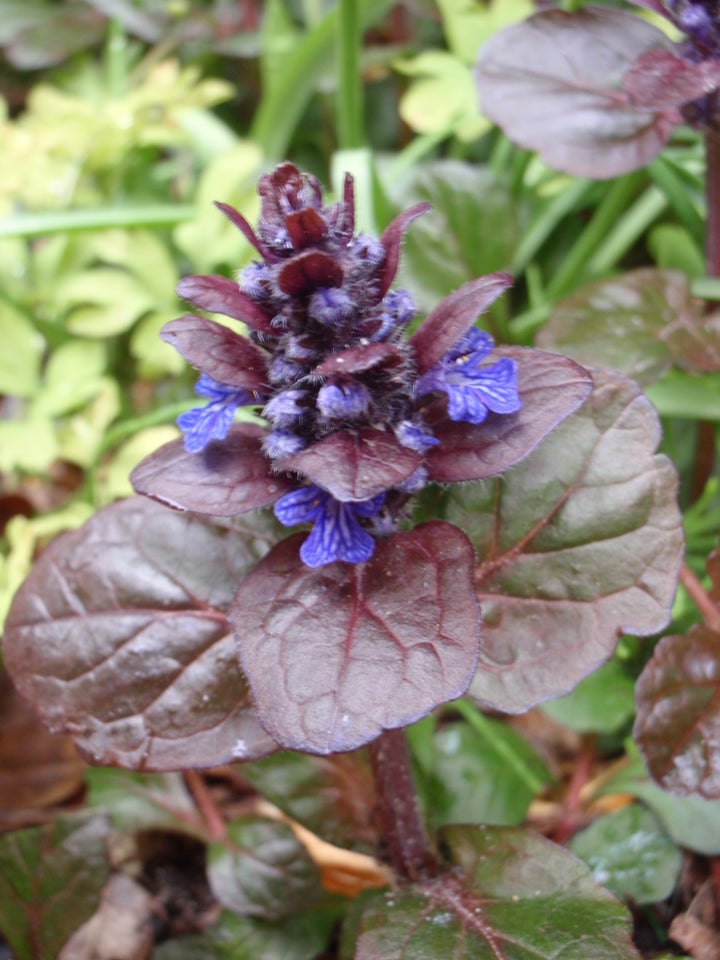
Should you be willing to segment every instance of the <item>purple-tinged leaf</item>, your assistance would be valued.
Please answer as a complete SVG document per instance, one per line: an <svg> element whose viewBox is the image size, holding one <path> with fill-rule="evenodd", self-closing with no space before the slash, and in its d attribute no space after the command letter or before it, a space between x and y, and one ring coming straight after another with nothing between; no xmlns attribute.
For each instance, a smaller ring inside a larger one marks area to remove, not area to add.
<svg viewBox="0 0 720 960"><path fill-rule="evenodd" d="M720 312L716 311L708 314L703 314L699 303L698 308L681 314L676 320L663 331L662 336L670 352L674 364L684 370L695 373L714 373L720 371Z"/></svg>
<svg viewBox="0 0 720 960"><path fill-rule="evenodd" d="M0 838L0 927L17 960L42 960L60 956L62 947L72 935L95 912L104 885L110 875L110 865L107 844L111 824L105 815L81 813L59 816L45 826L8 833Z"/></svg>
<svg viewBox="0 0 720 960"><path fill-rule="evenodd" d="M222 384L243 388L249 391L261 390L266 387L266 369L265 358L261 350L245 337L218 323L196 315L188 314L166 324L161 331L161 338L175 348L184 358L201 372L206 374Z"/></svg>
<svg viewBox="0 0 720 960"><path fill-rule="evenodd" d="M257 252L266 262L271 263L275 262L279 259L258 237L252 227L242 214L229 205L215 200L214 204L226 217L245 237Z"/></svg>
<svg viewBox="0 0 720 960"><path fill-rule="evenodd" d="M285 814L328 842L366 853L375 852L379 847L378 823L374 815L377 803L374 782L367 752L361 749L352 752L330 756L313 756L290 751L282 751L260 761L242 764L242 774L258 791L261 795L279 808Z"/></svg>
<svg viewBox="0 0 720 960"><path fill-rule="evenodd" d="M352 750L376 738L383 730L406 726L430 712L435 706L462 695L474 671L479 640L480 616L472 585L474 554L466 535L448 524L436 521L379 541L371 561L359 564L334 563L317 569L305 567L298 556L302 533L279 543L242 582L231 607L241 662L250 683L263 725L283 746L319 755Z"/></svg>
<svg viewBox="0 0 720 960"><path fill-rule="evenodd" d="M637 683L636 694L637 712L633 735L650 773L663 788L674 793L711 799L720 800L720 634L704 625L695 625L685 635L664 637L658 644Z"/></svg>
<svg viewBox="0 0 720 960"><path fill-rule="evenodd" d="M378 288L376 296L378 302L383 298L391 286L399 265L401 243L404 235L411 223L420 216L430 211L431 205L426 202L421 202L399 214L387 227L380 238L380 242L385 250L386 255L378 279Z"/></svg>
<svg viewBox="0 0 720 960"><path fill-rule="evenodd" d="M208 880L212 891L222 906L240 915L276 920L308 908L320 893L320 872L288 824L256 816L246 816L231 822L223 839L210 844L207 851L208 865Z"/></svg>
<svg viewBox="0 0 720 960"><path fill-rule="evenodd" d="M410 960L451 957L455 960L630 960L640 960L631 940L632 920L624 905L595 883L588 867L563 848L530 831L511 827L450 826L441 830L441 838L455 869L427 881L415 883L352 905L340 952L340 960Z"/></svg>
<svg viewBox="0 0 720 960"><path fill-rule="evenodd" d="M380 365L386 365L390 363L399 363L404 359L400 348L392 344L378 342L352 348L331 354L309 374L314 377L322 377L337 373L359 373Z"/></svg>
<svg viewBox="0 0 720 960"><path fill-rule="evenodd" d="M641 268L614 279L597 281L584 285L571 296L556 305L547 324L537 335L537 347L565 354L580 363L610 368L625 374L643 385L652 384L672 366L672 355L667 340L672 324L679 323L678 339L695 327L692 320L696 313L691 300L688 281L685 275L676 271Z"/></svg>
<svg viewBox="0 0 720 960"><path fill-rule="evenodd" d="M539 12L520 23L499 31L484 47L475 73L483 111L514 142L537 152L551 166L574 175L601 179L617 176L643 166L658 154L681 119L676 107L653 110L635 107L622 87L623 77L644 52L669 47L669 40L657 28L630 12L596 7L587 7L572 13L556 9Z"/></svg>
<svg viewBox="0 0 720 960"><path fill-rule="evenodd" d="M597 372L595 390L587 404L556 431L524 463L494 482L451 488L444 516L467 532L481 559L474 578L483 612L483 639L479 665L469 693L483 703L509 713L525 711L537 703L566 693L611 655L621 634L647 635L661 630L668 621L683 553L682 523L676 500L677 477L670 461L654 452L661 436L656 411L634 383L618 375Z"/></svg>
<svg viewBox="0 0 720 960"><path fill-rule="evenodd" d="M343 272L339 263L329 254L314 250L296 256L291 259L280 269L277 282L281 291L291 297L297 297L320 288L332 288L341 286L343 276Z"/></svg>
<svg viewBox="0 0 720 960"><path fill-rule="evenodd" d="M316 209L306 208L285 216L285 225L288 231L293 246L297 251L309 246L318 245L328 233L328 227L324 219Z"/></svg>
<svg viewBox="0 0 720 960"><path fill-rule="evenodd" d="M209 312L221 314L241 321L250 327L264 333L273 333L271 318L241 290L236 282L221 276L188 276L180 280L176 288L178 295L200 308Z"/></svg>
<svg viewBox="0 0 720 960"><path fill-rule="evenodd" d="M269 505L296 486L287 479L270 473L270 463L261 451L260 444L266 432L260 427L246 422L232 425L225 440L210 442L201 453L186 453L182 438L167 443L144 459L131 473L130 480L137 492L176 509L217 517L232 516Z"/></svg>
<svg viewBox="0 0 720 960"><path fill-rule="evenodd" d="M624 76L622 86L632 105L642 108L661 109L675 107L709 93L720 85L720 63L714 60L706 60L696 63L689 63L670 49L652 49L642 54Z"/></svg>
<svg viewBox="0 0 720 960"><path fill-rule="evenodd" d="M427 418L441 444L430 449L427 455L429 478L441 483L482 479L500 474L524 458L563 420L576 410L591 393L592 379L589 373L569 359L553 354L521 348L505 347L494 352L491 358L512 357L518 363L518 387L523 406L516 414L502 415L490 413L481 425L450 421L439 401Z"/></svg>
<svg viewBox="0 0 720 960"><path fill-rule="evenodd" d="M393 434L369 428L356 431L343 430L333 433L295 455L277 463L277 467L284 471L295 471L305 476L343 502L367 500L406 480L422 462L422 456L400 444Z"/></svg>
<svg viewBox="0 0 720 960"><path fill-rule="evenodd" d="M94 763L157 771L218 765L240 759L254 759L272 752L276 746L259 725L244 676L239 669L226 612L236 585L274 539L274 528L267 516L245 525L243 534L171 511L139 497L103 508L86 525L55 540L42 554L15 598L7 620L4 646L5 664L19 691L30 700L48 727L72 734L82 754Z"/></svg>
<svg viewBox="0 0 720 960"><path fill-rule="evenodd" d="M468 282L444 299L432 312L410 338L410 344L414 348L418 372L422 374L426 372L454 346L473 324L479 315L485 311L513 282L512 276L505 273L495 273Z"/></svg>

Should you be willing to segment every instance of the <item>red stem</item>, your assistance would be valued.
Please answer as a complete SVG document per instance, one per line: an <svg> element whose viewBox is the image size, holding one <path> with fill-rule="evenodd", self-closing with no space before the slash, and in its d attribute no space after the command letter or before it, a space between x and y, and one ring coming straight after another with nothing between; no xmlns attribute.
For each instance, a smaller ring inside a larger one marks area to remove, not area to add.
<svg viewBox="0 0 720 960"><path fill-rule="evenodd" d="M695 574L687 565L682 565L680 572L680 581L701 615L706 626L713 631L720 633L720 610L710 597Z"/></svg>
<svg viewBox="0 0 720 960"><path fill-rule="evenodd" d="M404 729L386 731L370 745L369 749L383 837L392 866L399 882L418 880L436 874L438 870L438 864L420 817L412 774L409 749Z"/></svg>

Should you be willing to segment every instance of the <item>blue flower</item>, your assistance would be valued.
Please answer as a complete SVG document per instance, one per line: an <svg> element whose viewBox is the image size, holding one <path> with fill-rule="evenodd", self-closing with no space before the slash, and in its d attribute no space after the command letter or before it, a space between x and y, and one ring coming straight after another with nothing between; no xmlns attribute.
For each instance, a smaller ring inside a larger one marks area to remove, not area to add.
<svg viewBox="0 0 720 960"><path fill-rule="evenodd" d="M307 566L317 567L339 560L354 563L367 561L374 552L375 540L359 523L357 517L368 518L375 516L381 510L386 494L380 494L369 500L358 502L340 502L316 485L310 484L284 495L275 504L274 511L279 521L286 526L309 522L314 522L313 529L300 548L300 557Z"/></svg>
<svg viewBox="0 0 720 960"><path fill-rule="evenodd" d="M296 425L302 417L305 408L303 402L306 396L306 391L301 389L289 389L277 393L264 407L262 413L264 417L272 423L275 428L282 429Z"/></svg>
<svg viewBox="0 0 720 960"><path fill-rule="evenodd" d="M489 412L504 414L517 412L522 406L518 393L516 361L505 357L490 366L480 367L482 360L492 351L494 344L492 338L484 332L473 328L457 342L455 346L418 381L415 392L418 397L434 392L444 392L448 399L447 413L451 420L479 424L484 422Z"/></svg>
<svg viewBox="0 0 720 960"><path fill-rule="evenodd" d="M308 316L325 325L333 326L340 323L350 317L355 309L355 304L342 289L335 287L318 287L310 298L308 305Z"/></svg>
<svg viewBox="0 0 720 960"><path fill-rule="evenodd" d="M362 384L356 381L348 380L330 381L321 387L317 396L317 406L322 415L330 419L354 419L363 415L368 411L372 397L370 391Z"/></svg>
<svg viewBox="0 0 720 960"><path fill-rule="evenodd" d="M196 394L209 398L210 402L203 407L194 408L180 415L177 419L177 423L183 433L185 450L189 453L200 453L210 441L225 439L232 423L237 407L258 403L256 399L246 390L219 383L206 374L202 374L195 387Z"/></svg>

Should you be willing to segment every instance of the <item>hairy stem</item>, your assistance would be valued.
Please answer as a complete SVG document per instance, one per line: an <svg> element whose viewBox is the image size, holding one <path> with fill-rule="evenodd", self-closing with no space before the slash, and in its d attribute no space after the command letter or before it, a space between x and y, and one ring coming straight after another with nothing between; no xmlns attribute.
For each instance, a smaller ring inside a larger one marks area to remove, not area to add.
<svg viewBox="0 0 720 960"><path fill-rule="evenodd" d="M404 730L387 730L370 745L369 749L377 799L379 816L388 853L398 881L412 881L435 874L438 869L438 864L420 816L412 774L408 744Z"/></svg>
<svg viewBox="0 0 720 960"><path fill-rule="evenodd" d="M684 564L681 568L679 577L680 581L700 613L707 627L720 633L720 609L712 600L691 568Z"/></svg>

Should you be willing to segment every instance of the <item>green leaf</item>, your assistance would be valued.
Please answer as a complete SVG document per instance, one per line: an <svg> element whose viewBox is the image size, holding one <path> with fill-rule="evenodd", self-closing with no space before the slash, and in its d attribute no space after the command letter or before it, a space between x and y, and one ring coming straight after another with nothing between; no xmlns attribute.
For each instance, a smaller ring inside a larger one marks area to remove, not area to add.
<svg viewBox="0 0 720 960"><path fill-rule="evenodd" d="M106 811L111 818L114 829L126 832L134 832L144 830L188 830L188 819L197 816L196 808L186 788L182 775L178 773L158 774L144 774L108 767L88 768L85 773L89 806Z"/></svg>
<svg viewBox="0 0 720 960"><path fill-rule="evenodd" d="M429 201L433 207L432 212L414 222L405 239L398 284L411 290L420 310L427 313L444 297L471 279L509 267L518 237L518 209L506 185L498 181L488 168L447 160L426 165L402 186L402 193L394 197L402 207L420 201Z"/></svg>
<svg viewBox="0 0 720 960"><path fill-rule="evenodd" d="M682 854L665 832L656 816L648 809L638 804L632 804L597 819L587 828L574 836L569 848L590 867L595 881L608 889L617 896L637 904L653 903L665 899L673 892L682 861Z"/></svg>
<svg viewBox="0 0 720 960"><path fill-rule="evenodd" d="M446 51L423 51L412 59L397 61L394 65L399 72L414 78L401 98L399 106L400 115L412 130L420 134L454 133L463 141L473 141L491 128L490 122L479 116L476 96L469 68Z"/></svg>
<svg viewBox="0 0 720 960"><path fill-rule="evenodd" d="M662 416L673 417L694 420L707 420L720 421L720 379L717 374L695 375L673 369L660 381L647 388L646 395Z"/></svg>
<svg viewBox="0 0 720 960"><path fill-rule="evenodd" d="M584 679L566 696L544 703L541 708L543 712L559 723L579 733L613 733L631 719L634 713L634 683L618 660L613 659Z"/></svg>
<svg viewBox="0 0 720 960"><path fill-rule="evenodd" d="M32 408L33 415L54 416L65 414L82 406L94 397L103 386L103 375L107 361L106 345L100 342L91 340L75 340L63 344L53 352L46 367L43 388L33 401Z"/></svg>
<svg viewBox="0 0 720 960"><path fill-rule="evenodd" d="M59 284L57 291L57 302L59 309L70 311L66 324L67 330L76 336L101 338L114 336L127 330L143 315L155 305L154 298L126 271L105 267L97 267L75 274Z"/></svg>
<svg viewBox="0 0 720 960"><path fill-rule="evenodd" d="M363 750L323 757L283 751L260 761L243 763L242 774L261 794L285 813L327 841L365 852L374 852L378 841L377 830L373 822L373 813L376 803L374 786L367 753Z"/></svg>
<svg viewBox="0 0 720 960"><path fill-rule="evenodd" d="M44 472L57 457L58 446L53 424L46 418L32 416L21 421L10 421L0 422L0 471L8 473L19 470L37 474Z"/></svg>
<svg viewBox="0 0 720 960"><path fill-rule="evenodd" d="M504 723L483 717L481 730L466 723L451 723L443 726L434 734L435 757L431 773L432 814L436 825L474 823L514 826L523 823L530 803L551 777L541 760L519 735Z"/></svg>
<svg viewBox="0 0 720 960"><path fill-rule="evenodd" d="M60 816L46 826L9 833L0 838L0 927L12 950L15 960L46 960L58 956L64 943L95 911L105 882L111 872L106 846L110 826L104 816L84 813Z"/></svg>
<svg viewBox="0 0 720 960"><path fill-rule="evenodd" d="M210 844L208 851L208 878L212 891L223 906L240 915L274 919L278 919L308 908L320 893L320 877L319 870L287 824L259 817L247 816L233 821L227 827L227 835L223 840Z"/></svg>
<svg viewBox="0 0 720 960"><path fill-rule="evenodd" d="M673 224L660 224L648 232L647 241L648 248L660 269L679 271L692 278L705 277L705 265L702 253L689 233L686 228Z"/></svg>
<svg viewBox="0 0 720 960"><path fill-rule="evenodd" d="M387 894L370 896L352 905L350 923L346 926L340 952L341 960L410 960L449 957L459 960L613 960L639 960L631 942L630 915L616 899L595 884L586 865L562 848L529 831L508 827L444 827L441 838L454 869L429 880L397 889Z"/></svg>
<svg viewBox="0 0 720 960"><path fill-rule="evenodd" d="M587 284L554 307L547 325L539 332L535 342L538 347L567 355L584 364L607 367L623 373L642 384L654 383L671 367L672 358L664 333L669 326L692 311L687 277L677 272L643 268L614 279Z"/></svg>
<svg viewBox="0 0 720 960"><path fill-rule="evenodd" d="M234 915L223 911L217 924L201 935L183 937L167 941L154 951L152 960L316 960L328 945L332 930L337 921L337 911L331 909L309 911L280 920L272 921Z"/></svg>
<svg viewBox="0 0 720 960"><path fill-rule="evenodd" d="M460 60L469 65L475 62L480 47L493 35L503 27L523 19L533 12L533 4L527 0L505 0L501 3L479 4L473 0L438 0L438 6L442 15L445 33L449 47Z"/></svg>
<svg viewBox="0 0 720 960"><path fill-rule="evenodd" d="M628 764L603 785L600 794L626 793L636 797L647 805L661 821L667 833L676 844L707 856L720 854L720 800L710 801L694 797L680 797L663 790L650 780L634 745L630 744Z"/></svg>
<svg viewBox="0 0 720 960"><path fill-rule="evenodd" d="M30 397L38 390L40 365L45 345L44 340L27 316L8 303L0 300L0 328L2 332L2 353L0 353L0 394L11 395L19 397Z"/></svg>

